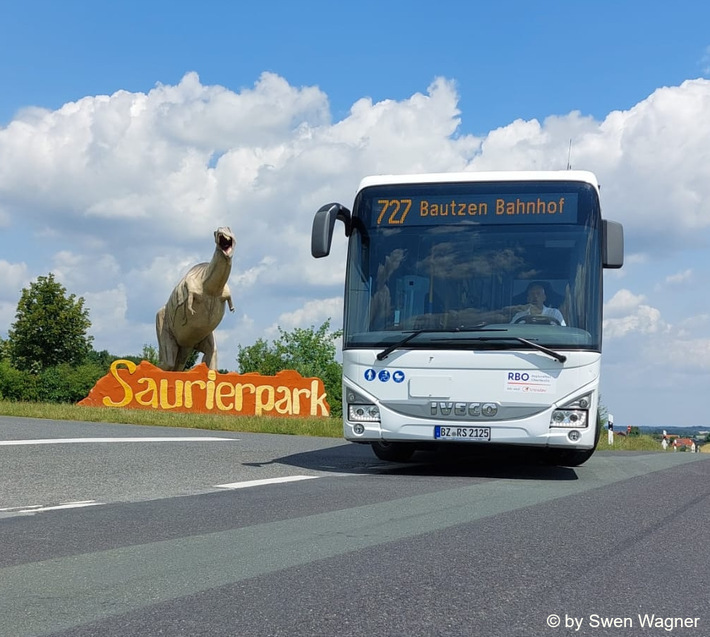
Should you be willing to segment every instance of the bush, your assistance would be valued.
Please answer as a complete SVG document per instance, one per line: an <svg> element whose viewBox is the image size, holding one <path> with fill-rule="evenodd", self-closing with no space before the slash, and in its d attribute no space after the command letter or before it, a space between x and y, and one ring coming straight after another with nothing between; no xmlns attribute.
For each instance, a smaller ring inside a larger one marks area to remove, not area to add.
<svg viewBox="0 0 710 637"><path fill-rule="evenodd" d="M32 372L15 369L7 360L0 360L0 398L7 400L26 402L76 403L85 398L96 383L105 373L101 365L94 362L73 366L67 363L48 368L37 374Z"/></svg>
<svg viewBox="0 0 710 637"><path fill-rule="evenodd" d="M105 373L103 365L93 362L88 362L75 366L65 363L43 370L39 376L38 399L43 402L62 403L75 403L85 398L96 383Z"/></svg>
<svg viewBox="0 0 710 637"><path fill-rule="evenodd" d="M9 360L0 360L0 397L7 400L22 401L38 401L38 377L30 372L18 370L11 366Z"/></svg>
<svg viewBox="0 0 710 637"><path fill-rule="evenodd" d="M342 365L335 360L336 347L334 342L342 335L342 330L330 332L330 318L317 329L313 326L307 329L297 328L288 333L279 327L280 336L271 344L261 338L251 346L244 347L239 346L237 359L240 373L254 372L270 376L287 369L295 370L305 377L318 377L323 381L332 417L342 417Z"/></svg>

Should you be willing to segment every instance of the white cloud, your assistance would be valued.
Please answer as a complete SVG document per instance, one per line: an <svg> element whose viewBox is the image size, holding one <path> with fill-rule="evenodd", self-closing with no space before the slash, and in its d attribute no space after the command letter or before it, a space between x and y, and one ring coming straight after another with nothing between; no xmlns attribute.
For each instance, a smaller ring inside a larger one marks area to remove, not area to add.
<svg viewBox="0 0 710 637"><path fill-rule="evenodd" d="M258 281L262 278L263 274L273 267L276 261L275 257L271 256L266 256L257 265L237 274L233 276L232 280L238 289L250 288L256 285Z"/></svg>
<svg viewBox="0 0 710 637"><path fill-rule="evenodd" d="M650 261L650 256L646 253L632 253L630 254L625 254L624 260L625 266L636 265L644 265Z"/></svg>
<svg viewBox="0 0 710 637"><path fill-rule="evenodd" d="M710 325L710 314L707 313L688 317L682 321L678 326L681 336L685 338L692 334L703 333L707 332Z"/></svg>
<svg viewBox="0 0 710 637"><path fill-rule="evenodd" d="M19 299L19 291L28 284L28 267L26 263L10 263L4 260L0 259L0 299L4 298L15 299L15 305Z"/></svg>
<svg viewBox="0 0 710 637"><path fill-rule="evenodd" d="M75 289L101 289L103 285L121 276L120 267L113 255L107 254L90 255L77 253L65 250L61 250L53 256L51 270L59 281L67 288Z"/></svg>
<svg viewBox="0 0 710 637"><path fill-rule="evenodd" d="M217 333L221 365L233 365L238 344L247 345L282 328L317 326L328 317L340 328L346 241L340 230L335 235L330 258L317 260L310 257L310 232L314 211L326 202L339 201L349 207L361 177L375 173L500 169L565 169L569 157L573 168L594 170L600 179L605 216L624 223L627 254L625 268L605 274L611 297L605 305L605 360L619 366L618 386L632 378L628 365L642 365L661 377L664 368L706 370L708 317L700 302L689 308L679 295L708 276L704 252L686 249L706 245L710 237L710 182L707 171L710 142L710 80L693 80L660 89L628 110L612 112L601 121L577 112L529 121L517 120L480 138L459 133L460 113L455 82L440 78L404 101L359 99L341 121L332 121L327 95L317 87L295 87L273 73L263 73L252 86L235 91L222 86L204 86L193 72L173 86L160 84L147 93L116 92L110 95L84 97L57 110L25 109L0 132L0 245L0 333L6 333L23 286L52 270L72 294L85 297L91 316L96 347L118 354L139 353L144 343L155 343L154 315L189 266L210 259L214 248L212 233L220 225L230 226L238 239L230 283L237 311L225 317ZM682 266L666 257L683 248Z"/></svg>
<svg viewBox="0 0 710 637"><path fill-rule="evenodd" d="M616 316L616 317L636 311L639 306L645 301L644 295L636 295L626 289L621 289L605 304L604 309L605 316L610 317Z"/></svg>
<svg viewBox="0 0 710 637"><path fill-rule="evenodd" d="M710 338L705 338L687 339L677 338L665 343L665 346L660 348L658 352L656 361L659 366L689 372L696 370L705 372L710 371Z"/></svg>
<svg viewBox="0 0 710 637"><path fill-rule="evenodd" d="M90 316L92 324L92 332L99 335L105 332L110 332L124 328L126 324L127 296L125 286L121 285L116 288L95 293L86 293L84 297L86 301L86 305L90 308Z"/></svg>
<svg viewBox="0 0 710 637"><path fill-rule="evenodd" d="M687 269L672 275L667 276L664 281L667 285L676 287L674 286L682 285L691 281L693 274L693 269Z"/></svg>
<svg viewBox="0 0 710 637"><path fill-rule="evenodd" d="M618 338L629 335L633 333L650 334L668 331L668 326L661 317L661 313L658 309L642 304L637 307L633 313L619 318L609 318L604 320L603 325L604 338L609 339Z"/></svg>
<svg viewBox="0 0 710 637"><path fill-rule="evenodd" d="M270 334L278 335L278 326L287 331L297 327L307 327L314 326L316 329L322 325L326 319L330 319L331 327L335 323L339 323L343 310L343 300L340 296L335 298L324 299L316 301L309 301L296 311L284 313L279 316L277 322L269 330Z"/></svg>
<svg viewBox="0 0 710 637"><path fill-rule="evenodd" d="M661 252L684 241L707 241L707 235L695 233L710 227L710 182L705 175L710 144L710 81L698 79L686 81L681 86L661 88L628 111L615 111L599 122L575 112L563 117L549 117L543 122L518 120L489 134L482 143L482 152L471 161L470 169L563 169L566 165L569 143L572 139L572 168L587 169L596 173L602 185L602 198L606 216L624 223L627 235L635 238L632 247L647 249L651 243Z"/></svg>

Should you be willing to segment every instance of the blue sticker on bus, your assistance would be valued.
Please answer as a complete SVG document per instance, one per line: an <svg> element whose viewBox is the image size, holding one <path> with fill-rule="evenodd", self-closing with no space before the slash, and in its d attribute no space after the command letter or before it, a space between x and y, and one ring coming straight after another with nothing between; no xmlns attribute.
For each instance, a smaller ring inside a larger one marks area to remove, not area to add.
<svg viewBox="0 0 710 637"><path fill-rule="evenodd" d="M379 372L378 377L381 382L387 382L390 378L390 372L384 369Z"/></svg>
<svg viewBox="0 0 710 637"><path fill-rule="evenodd" d="M400 383L404 381L405 377L404 371L398 370L394 372L393 371L392 378L395 383Z"/></svg>
<svg viewBox="0 0 710 637"><path fill-rule="evenodd" d="M364 375L365 380L368 381L372 381L374 380L376 376L376 372L374 369L370 368L370 369L365 370Z"/></svg>

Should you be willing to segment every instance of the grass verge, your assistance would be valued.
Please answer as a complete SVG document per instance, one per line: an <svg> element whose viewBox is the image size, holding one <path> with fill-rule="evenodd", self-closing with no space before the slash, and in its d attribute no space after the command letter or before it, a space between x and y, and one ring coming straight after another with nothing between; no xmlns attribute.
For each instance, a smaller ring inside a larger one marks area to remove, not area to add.
<svg viewBox="0 0 710 637"><path fill-rule="evenodd" d="M614 435L614 445L609 445L606 430L603 430L596 448L599 451L645 451L664 452L660 442L656 440L650 435L628 436L622 436ZM672 453L672 448L667 450Z"/></svg>
<svg viewBox="0 0 710 637"><path fill-rule="evenodd" d="M0 398L0 416L7 416L62 420L189 428L197 429L254 433L263 433L338 438L342 437L342 424L339 418L287 418L213 415L207 414L188 414L126 409L88 407L66 404L5 401ZM660 443L649 435L631 436L615 436L613 445L608 445L606 431L603 431L597 446L597 451L646 451L663 452ZM704 452L710 452L710 444L700 448ZM667 452L673 453L670 447Z"/></svg>
<svg viewBox="0 0 710 637"><path fill-rule="evenodd" d="M327 437L342 437L342 422L335 418L280 418L264 416L259 417L172 413L125 409L89 407L67 404L20 402L0 400L0 415L7 416L62 420L176 427L211 430Z"/></svg>

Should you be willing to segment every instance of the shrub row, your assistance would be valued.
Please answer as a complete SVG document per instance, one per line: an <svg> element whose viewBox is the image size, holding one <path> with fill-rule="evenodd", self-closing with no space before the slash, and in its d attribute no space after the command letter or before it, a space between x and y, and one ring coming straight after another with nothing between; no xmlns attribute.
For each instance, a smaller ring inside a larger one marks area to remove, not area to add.
<svg viewBox="0 0 710 637"><path fill-rule="evenodd" d="M0 399L20 401L31 401L61 403L75 403L86 397L95 384L106 372L105 366L90 362L74 366L67 363L48 368L38 373L18 370L12 367L7 359L0 361Z"/></svg>
<svg viewBox="0 0 710 637"><path fill-rule="evenodd" d="M98 362L88 362L75 366L66 363L51 367L37 373L15 369L7 359L0 359L0 399L27 402L76 403L87 397L97 381L107 373L107 364ZM322 376L328 397L327 399L331 408L331 416L338 418L342 415L340 367L333 363ZM135 362L141 362L138 358Z"/></svg>

